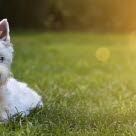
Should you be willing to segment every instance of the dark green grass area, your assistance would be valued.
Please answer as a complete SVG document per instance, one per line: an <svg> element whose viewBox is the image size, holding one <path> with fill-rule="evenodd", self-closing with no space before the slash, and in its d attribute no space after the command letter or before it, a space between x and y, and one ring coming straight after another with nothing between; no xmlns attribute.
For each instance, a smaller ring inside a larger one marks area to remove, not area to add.
<svg viewBox="0 0 136 136"><path fill-rule="evenodd" d="M115 135L119 136L124 135L136 135L136 48L135 42L130 40L130 36L124 35L125 36L115 35L95 35L87 33L78 34L66 33L16 33L12 35L12 41L14 45L15 52L14 53L14 60L12 66L12 70L14 77L21 81L27 82L29 86L35 89L43 97L44 108L39 110L33 110L29 116L24 118L17 117L16 121L10 120L9 123L0 126L0 135L7 136L9 135L14 136L26 136L24 135L33 136L62 136L66 135L77 136L103 136L110 136ZM96 57L96 51L102 47L107 48L110 53L110 57L107 62L101 62ZM129 45L133 43L133 47Z"/></svg>

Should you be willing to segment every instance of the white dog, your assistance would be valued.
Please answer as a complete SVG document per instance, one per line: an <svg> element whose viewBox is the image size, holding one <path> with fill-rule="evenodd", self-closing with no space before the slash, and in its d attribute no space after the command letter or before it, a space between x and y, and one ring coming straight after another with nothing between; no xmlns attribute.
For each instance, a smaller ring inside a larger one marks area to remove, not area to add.
<svg viewBox="0 0 136 136"><path fill-rule="evenodd" d="M0 121L2 122L6 120L7 120L10 115L13 115L19 112L21 112L24 114L21 116L28 115L30 110L38 106L42 107L43 105L41 98L37 93L27 86L27 84L20 82L19 82L15 79L10 77L11 73L10 72L10 65L12 61L12 57L13 49L12 45L10 42L9 27L7 19L3 19L0 23Z"/></svg>

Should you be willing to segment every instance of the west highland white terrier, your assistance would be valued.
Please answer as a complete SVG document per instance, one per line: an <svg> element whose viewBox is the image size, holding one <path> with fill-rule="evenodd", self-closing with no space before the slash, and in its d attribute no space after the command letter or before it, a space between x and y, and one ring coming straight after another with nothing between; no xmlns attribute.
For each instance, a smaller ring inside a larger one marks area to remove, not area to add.
<svg viewBox="0 0 136 136"><path fill-rule="evenodd" d="M13 52L13 48L11 42L10 44L9 25L7 19L3 19L0 23L0 122L4 122L4 121L8 120L8 117L15 114L19 112L22 112L22 116L27 115L29 114L30 110L35 108L38 106L43 107L43 104L41 100L41 96L38 95L35 91L28 87L26 83L22 83L11 77L10 66L10 65L12 62Z"/></svg>

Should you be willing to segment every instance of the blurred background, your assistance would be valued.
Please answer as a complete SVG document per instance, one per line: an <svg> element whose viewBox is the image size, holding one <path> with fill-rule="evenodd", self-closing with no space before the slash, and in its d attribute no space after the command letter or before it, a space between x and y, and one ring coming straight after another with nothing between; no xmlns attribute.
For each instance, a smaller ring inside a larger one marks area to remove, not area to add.
<svg viewBox="0 0 136 136"><path fill-rule="evenodd" d="M136 0L0 0L0 19L7 18L10 24L11 34L11 41L14 46L14 60L12 64L12 71L15 78L26 83L41 95L45 108L41 111L35 114L34 112L27 119L19 119L17 115L17 123L14 117L12 122L6 125L0 125L0 136L6 136L10 135L17 136L27 135L32 136L42 136L46 135L57 136L110 136L114 135L121 136L136 136Z"/></svg>
<svg viewBox="0 0 136 136"><path fill-rule="evenodd" d="M0 0L0 19L7 18L8 18L9 21L11 26L17 29L28 29L48 31L82 31L103 32L130 32L135 30L136 28L136 10L135 6L136 2L135 0L84 0L31 0Z"/></svg>

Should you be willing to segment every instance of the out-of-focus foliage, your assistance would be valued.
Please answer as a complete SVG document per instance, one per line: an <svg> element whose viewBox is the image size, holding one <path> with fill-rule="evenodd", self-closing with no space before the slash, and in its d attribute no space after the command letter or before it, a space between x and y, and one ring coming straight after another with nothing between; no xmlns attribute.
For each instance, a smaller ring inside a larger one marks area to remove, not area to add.
<svg viewBox="0 0 136 136"><path fill-rule="evenodd" d="M136 11L135 4L136 6L136 1L132 0L11 0L0 0L0 17L1 19L7 17L10 21L14 27L21 28L31 28L35 29L52 30L81 30L102 31L118 31L122 32L127 31L134 31L136 28Z"/></svg>

